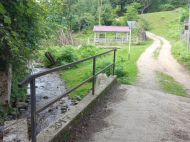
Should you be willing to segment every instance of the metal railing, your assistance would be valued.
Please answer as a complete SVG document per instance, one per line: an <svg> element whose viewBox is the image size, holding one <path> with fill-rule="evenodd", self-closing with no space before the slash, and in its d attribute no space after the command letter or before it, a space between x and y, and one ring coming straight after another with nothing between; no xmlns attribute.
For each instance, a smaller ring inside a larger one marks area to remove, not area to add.
<svg viewBox="0 0 190 142"><path fill-rule="evenodd" d="M18 85L20 88L30 83L31 101L31 136L32 142L36 142L36 114L38 114L62 98L75 90L87 82L91 80L93 80L92 85L92 95L96 94L95 93L95 77L99 74L107 69L113 65L113 74L114 76L115 69L115 65L116 49L115 49L102 53L86 58L79 60L75 62L69 63L69 64L53 68L46 71L30 75L24 79L24 80L19 83L18 84ZM77 64L91 59L93 59L93 72L92 76L88 78L82 82L71 89L67 91L63 94L55 98L49 102L42 106L38 109L36 111L36 96L35 79L37 78L53 72L58 71ZM96 73L95 71L96 65L96 57L109 53L110 52L114 52L114 54L113 63L106 67L100 71Z"/></svg>

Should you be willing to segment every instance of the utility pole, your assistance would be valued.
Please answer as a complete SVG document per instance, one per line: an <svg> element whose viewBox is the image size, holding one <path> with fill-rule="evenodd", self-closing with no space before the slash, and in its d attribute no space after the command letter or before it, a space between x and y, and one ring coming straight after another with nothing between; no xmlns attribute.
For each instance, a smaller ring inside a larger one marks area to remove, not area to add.
<svg viewBox="0 0 190 142"><path fill-rule="evenodd" d="M188 30L187 43L187 52L189 52L189 40L190 28L190 5L189 0L188 0L189 10L189 19L188 26Z"/></svg>
<svg viewBox="0 0 190 142"><path fill-rule="evenodd" d="M180 11L179 20L178 28L178 32L179 34L180 25L181 13Z"/></svg>

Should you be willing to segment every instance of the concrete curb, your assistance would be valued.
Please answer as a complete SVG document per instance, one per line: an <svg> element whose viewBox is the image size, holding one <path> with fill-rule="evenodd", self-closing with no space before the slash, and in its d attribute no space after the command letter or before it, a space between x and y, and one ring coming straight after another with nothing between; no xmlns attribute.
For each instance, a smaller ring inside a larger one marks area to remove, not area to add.
<svg viewBox="0 0 190 142"><path fill-rule="evenodd" d="M87 114L100 98L106 94L110 89L117 81L117 76L109 76L102 84L97 87L95 91L95 95L89 94L82 100L76 106L66 113L60 119L56 121L47 128L41 132L37 135L37 142L58 142L62 140L64 140L63 139L72 127L75 124L85 115Z"/></svg>

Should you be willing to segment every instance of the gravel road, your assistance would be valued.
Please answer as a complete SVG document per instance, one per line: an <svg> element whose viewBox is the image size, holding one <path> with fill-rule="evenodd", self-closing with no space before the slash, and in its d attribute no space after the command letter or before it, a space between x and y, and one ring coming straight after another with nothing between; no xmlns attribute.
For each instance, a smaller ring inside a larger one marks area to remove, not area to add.
<svg viewBox="0 0 190 142"><path fill-rule="evenodd" d="M155 69L171 76L185 88L189 94L190 85L188 85L190 78L188 71L179 64L171 55L171 43L162 37L155 36L154 34L147 32L147 36L153 39L154 43L149 47L146 50L140 57L137 63L139 69L138 80L134 85L137 86L130 86L122 84L116 84L105 97L97 103L93 110L72 129L70 135L67 136L66 141L83 142L190 142L190 98L183 97L165 93L160 90L155 72ZM157 47L161 46L161 40L163 41L163 45L157 60L152 58L153 54Z"/></svg>
<svg viewBox="0 0 190 142"><path fill-rule="evenodd" d="M148 37L154 40L154 43L146 49L146 50L140 57L137 62L138 70L139 68L138 80L135 84L135 85L144 87L144 88L160 90L156 76L155 71L157 70L162 72L168 75L173 77L175 81L176 81L182 85L187 91L187 92L190 96L190 84L189 86L190 78L190 73L181 65L175 60L171 54L171 49L172 47L169 41L168 42L165 38L158 36L157 36L149 32L146 32ZM157 47L161 47L161 40L163 43L162 48L161 48L160 53L157 60L153 59L153 53L156 49Z"/></svg>

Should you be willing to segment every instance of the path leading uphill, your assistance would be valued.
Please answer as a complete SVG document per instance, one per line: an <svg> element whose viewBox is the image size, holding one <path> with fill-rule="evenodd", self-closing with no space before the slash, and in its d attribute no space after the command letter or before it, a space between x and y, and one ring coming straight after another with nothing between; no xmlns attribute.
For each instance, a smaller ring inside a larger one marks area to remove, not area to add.
<svg viewBox="0 0 190 142"><path fill-rule="evenodd" d="M157 36L149 32L147 32L147 36L155 41L154 42L154 43L146 49L146 51L142 54L137 62L137 65L139 69L138 80L136 84L135 85L144 87L144 88L160 90L158 84L155 72L157 70L162 72L168 75L173 77L175 81L179 82L187 91L187 92L190 96L190 83L189 85L190 79L189 72L181 65L175 60L171 54L171 49L172 47L169 41L168 42L165 38L158 36ZM153 52L159 47L161 47L161 40L163 43L162 48L161 48L160 53L157 60L153 59Z"/></svg>
<svg viewBox="0 0 190 142"><path fill-rule="evenodd" d="M189 86L190 79L188 71L179 64L171 55L171 44L166 39L154 35L154 34L147 32L147 36L153 39L154 43L142 54L137 63L139 69L138 80L136 84L138 86L132 86L120 84L116 84L105 97L104 99L100 100L93 110L78 123L77 126L72 129L71 134L67 136L66 141L83 142L190 142L190 98L187 98L162 92L159 87L155 72L157 70L162 72L171 76L187 90L189 94L190 84ZM161 47L161 40L163 41L163 45L157 60L152 58L153 54L157 47Z"/></svg>

